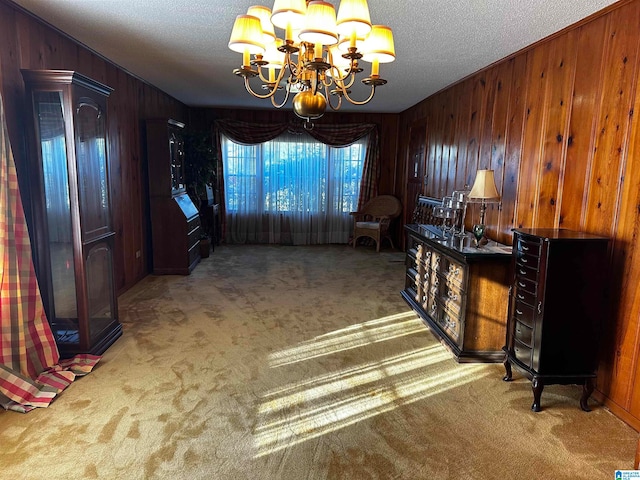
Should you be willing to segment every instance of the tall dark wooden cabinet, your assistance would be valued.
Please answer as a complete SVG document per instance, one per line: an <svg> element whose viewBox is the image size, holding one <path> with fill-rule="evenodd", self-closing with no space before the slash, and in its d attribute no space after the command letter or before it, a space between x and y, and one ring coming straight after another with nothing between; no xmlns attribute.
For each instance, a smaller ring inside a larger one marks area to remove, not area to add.
<svg viewBox="0 0 640 480"><path fill-rule="evenodd" d="M33 121L29 129L30 146L29 151L30 179L33 219L32 235L35 265L45 309L60 353L63 358L79 353L102 354L123 332L119 322L113 266L115 233L112 222L106 128L107 99L113 89L72 71L22 70Z"/></svg>
<svg viewBox="0 0 640 480"><path fill-rule="evenodd" d="M587 400L593 391L597 365L598 328L603 312L604 289L607 273L607 261L608 239L579 232L561 229L514 229L514 245L513 250L514 272L511 291L505 362L506 375L503 380L510 381L512 377L512 366L525 374L532 382L534 401L531 408L535 411L541 411L540 398L545 385L556 384L576 384L584 386L580 404L583 410L588 411Z"/></svg>
<svg viewBox="0 0 640 480"><path fill-rule="evenodd" d="M201 235L200 213L187 194L184 176L184 147L183 134L184 124L170 119L151 119L146 122L147 157L148 161L150 206L151 214L153 274L190 274L200 260L199 242Z"/></svg>

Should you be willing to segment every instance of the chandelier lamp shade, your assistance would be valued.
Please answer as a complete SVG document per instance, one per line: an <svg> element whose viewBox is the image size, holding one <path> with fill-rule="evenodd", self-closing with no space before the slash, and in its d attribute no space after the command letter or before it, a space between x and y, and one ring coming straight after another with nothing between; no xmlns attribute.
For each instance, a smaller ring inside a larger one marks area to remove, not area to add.
<svg viewBox="0 0 640 480"><path fill-rule="evenodd" d="M228 46L231 50L242 54L242 66L234 70L235 74L243 78L247 91L256 98L269 99L276 108L282 108L293 93L293 109L296 114L309 122L322 116L328 106L333 110L339 110L344 99L353 105L364 105L373 98L376 88L388 82L379 76L380 64L395 61L395 52L392 30L385 25L372 25L367 0L341 0L337 14L333 4L319 0L275 0L272 10L264 6L251 6L246 13L236 17ZM355 100L351 95L356 76L365 70L359 64L360 60L371 63L371 74L360 81L370 88L367 98ZM255 76L262 83L261 90L255 91L250 83Z"/></svg>

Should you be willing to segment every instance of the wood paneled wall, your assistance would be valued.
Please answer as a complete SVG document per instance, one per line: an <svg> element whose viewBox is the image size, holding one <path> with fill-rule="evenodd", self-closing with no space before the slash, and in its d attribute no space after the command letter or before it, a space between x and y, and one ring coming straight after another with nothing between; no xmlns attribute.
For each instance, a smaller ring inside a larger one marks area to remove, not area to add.
<svg viewBox="0 0 640 480"><path fill-rule="evenodd" d="M142 140L144 119L156 117L170 117L182 121L186 120L188 111L187 107L168 95L132 76L120 68L5 0L0 0L0 83L6 114L8 128L19 177L26 213L29 217L28 172L25 168L25 142L24 129L32 119L25 117L25 100L21 69L53 69L74 70L112 87L114 91L108 101L108 114L109 158L114 227L116 232L115 259L115 280L119 293L128 289L147 274L149 250L146 162Z"/></svg>
<svg viewBox="0 0 640 480"><path fill-rule="evenodd" d="M471 76L421 102L401 115L399 153L407 166L405 176L410 182L417 135L426 137L424 161L419 167L423 176L422 193L438 197L472 184L477 169L494 168L502 203L488 208L489 237L511 244L513 227L561 227L605 235L611 238L608 298L608 315L602 319L602 350L597 385L599 396L614 412L640 430L640 373L639 368L640 262L640 126L636 112L640 112L640 87L638 81L640 62L640 0L620 2L582 22ZM469 225L479 217L476 209L467 218ZM417 125L426 131L415 133ZM599 276L606 272L592 272Z"/></svg>

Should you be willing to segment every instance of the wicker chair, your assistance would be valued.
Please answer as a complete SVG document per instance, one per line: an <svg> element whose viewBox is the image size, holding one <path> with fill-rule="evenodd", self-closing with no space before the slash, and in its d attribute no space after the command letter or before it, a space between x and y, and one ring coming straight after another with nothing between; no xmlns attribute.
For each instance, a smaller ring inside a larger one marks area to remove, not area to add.
<svg viewBox="0 0 640 480"><path fill-rule="evenodd" d="M394 248L389 228L393 219L401 214L402 208L401 202L395 197L390 195L381 195L370 200L362 207L361 211L351 213L354 217L353 246L355 248L359 237L368 237L376 241L376 251L379 252L382 240L387 237L391 244L392 248Z"/></svg>

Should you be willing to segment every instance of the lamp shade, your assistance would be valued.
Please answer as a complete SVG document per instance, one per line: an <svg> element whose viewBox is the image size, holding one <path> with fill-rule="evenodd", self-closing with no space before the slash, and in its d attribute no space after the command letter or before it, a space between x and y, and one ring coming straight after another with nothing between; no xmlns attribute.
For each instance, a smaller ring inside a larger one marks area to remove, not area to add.
<svg viewBox="0 0 640 480"><path fill-rule="evenodd" d="M337 71L332 68L326 69L326 75L330 77L336 77L336 81L342 77L345 77L347 72L351 66L351 60L348 59L341 56L342 52L340 51L338 46L333 46L329 48L331 55L331 63Z"/></svg>
<svg viewBox="0 0 640 480"><path fill-rule="evenodd" d="M262 32L262 42L264 43L265 47L275 41L276 37L273 24L271 22L271 11L268 7L260 5L255 6L251 6L247 11L247 15L258 17L260 20Z"/></svg>
<svg viewBox="0 0 640 480"><path fill-rule="evenodd" d="M231 50L241 53L258 54L262 54L265 49L264 43L262 41L262 28L259 18L251 15L238 15L234 23L230 40L228 46Z"/></svg>
<svg viewBox="0 0 640 480"><path fill-rule="evenodd" d="M365 37L370 31L372 26L367 2L366 0L341 0L337 16L337 28L339 34L350 38L354 33L356 37Z"/></svg>
<svg viewBox="0 0 640 480"><path fill-rule="evenodd" d="M326 45L335 45L338 41L338 36L336 22L336 13L333 5L324 1L310 1L307 7L307 11L305 25L299 34L299 39L305 42Z"/></svg>
<svg viewBox="0 0 640 480"><path fill-rule="evenodd" d="M284 29L298 30L304 27L305 23L306 9L306 4L305 0L275 0L271 18L271 22L277 27Z"/></svg>
<svg viewBox="0 0 640 480"><path fill-rule="evenodd" d="M488 200L492 199L497 201L500 197L496 187L494 174L494 170L477 170L476 177L474 183L468 197L470 199Z"/></svg>
<svg viewBox="0 0 640 480"><path fill-rule="evenodd" d="M284 43L281 39L277 39L269 45L268 45L263 56L263 60L268 62L268 67L271 68L280 69L284 64L285 54L277 49Z"/></svg>
<svg viewBox="0 0 640 480"><path fill-rule="evenodd" d="M388 26L380 25L374 25L371 31L363 43L362 48L363 60L369 62L373 62L377 60L380 63L388 63L395 60L395 51L392 31Z"/></svg>

